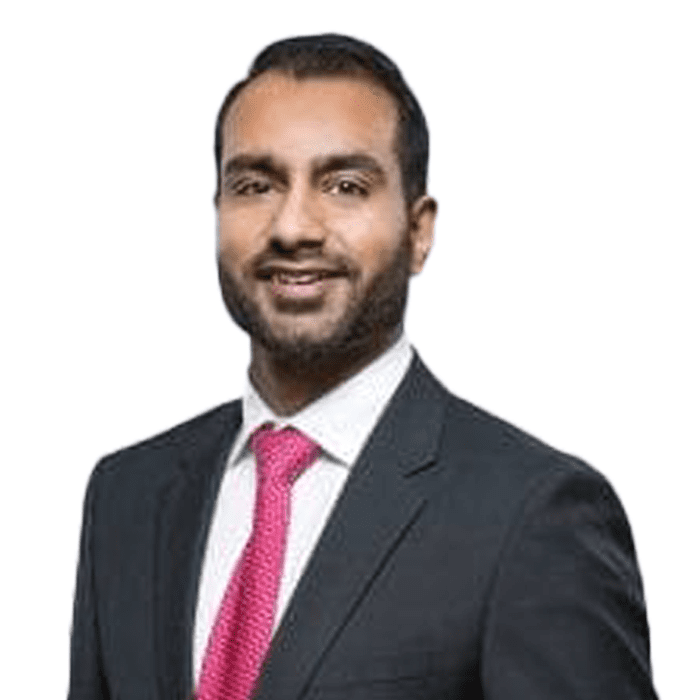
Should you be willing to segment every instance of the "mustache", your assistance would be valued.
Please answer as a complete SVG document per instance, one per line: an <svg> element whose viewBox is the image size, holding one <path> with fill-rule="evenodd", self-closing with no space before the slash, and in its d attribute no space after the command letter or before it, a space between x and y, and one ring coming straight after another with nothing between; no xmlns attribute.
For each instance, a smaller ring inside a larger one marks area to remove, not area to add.
<svg viewBox="0 0 700 700"><path fill-rule="evenodd" d="M272 250L267 250L254 257L250 263L250 269L255 276L269 276L280 267L300 265L334 275L351 277L358 274L357 267L351 259L339 254L333 255L323 254L318 251L300 249L289 252L290 253Z"/></svg>

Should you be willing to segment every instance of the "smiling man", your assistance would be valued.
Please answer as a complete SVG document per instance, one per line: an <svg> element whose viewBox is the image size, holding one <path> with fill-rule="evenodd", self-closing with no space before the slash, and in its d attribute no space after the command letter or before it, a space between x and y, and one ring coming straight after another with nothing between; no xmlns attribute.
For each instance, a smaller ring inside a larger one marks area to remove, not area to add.
<svg viewBox="0 0 700 700"><path fill-rule="evenodd" d="M287 416L372 361L399 338L406 300L409 274L420 271L430 247L436 203L424 194L407 203L394 141L399 113L390 95L366 79L333 76L302 80L280 71L268 71L249 85L227 111L222 126L222 180L217 202L219 217L219 270L224 299L233 318L252 336L251 378L271 407Z"/></svg>
<svg viewBox="0 0 700 700"><path fill-rule="evenodd" d="M218 115L216 138L219 279L226 308L252 341L245 396L152 439L103 459L94 471L86 496L72 640L71 700L195 697L199 700L335 698L591 698L654 698L642 587L629 528L619 501L603 477L579 460L560 453L448 393L423 365L402 331L410 276L421 271L432 243L436 204L426 191L428 135L421 109L394 64L373 47L345 36L325 35L282 40L256 57L248 77L231 90Z"/></svg>

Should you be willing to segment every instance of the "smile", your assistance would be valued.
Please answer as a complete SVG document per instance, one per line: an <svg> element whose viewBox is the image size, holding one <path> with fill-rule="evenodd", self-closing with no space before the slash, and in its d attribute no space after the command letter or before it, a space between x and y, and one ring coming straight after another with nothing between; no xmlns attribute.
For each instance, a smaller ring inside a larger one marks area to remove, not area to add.
<svg viewBox="0 0 700 700"><path fill-rule="evenodd" d="M277 271L270 277L276 284L293 285L303 285L312 284L330 276L329 273L320 271L301 271L297 272L281 271Z"/></svg>
<svg viewBox="0 0 700 700"><path fill-rule="evenodd" d="M346 275L339 269L301 267L297 268L274 265L261 267L256 273L259 280L267 284L270 291L277 300L286 304L320 304L326 296L334 282Z"/></svg>
<svg viewBox="0 0 700 700"><path fill-rule="evenodd" d="M285 285L298 285L313 284L325 279L346 276L346 270L338 266L333 268L323 267L312 267L308 266L304 267L282 266L275 264L268 264L261 267L256 271L256 275L259 279Z"/></svg>

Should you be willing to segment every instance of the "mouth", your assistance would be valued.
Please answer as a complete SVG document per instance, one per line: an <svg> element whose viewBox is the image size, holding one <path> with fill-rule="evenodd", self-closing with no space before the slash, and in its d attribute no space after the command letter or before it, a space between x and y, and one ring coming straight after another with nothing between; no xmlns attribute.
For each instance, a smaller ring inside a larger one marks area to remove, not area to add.
<svg viewBox="0 0 700 700"><path fill-rule="evenodd" d="M270 277L271 280L279 284L292 285L296 285L313 284L334 275L324 271L297 271L293 272L287 271L276 271Z"/></svg>
<svg viewBox="0 0 700 700"><path fill-rule="evenodd" d="M328 289L333 280L346 276L345 271L340 269L309 267L302 268L284 267L276 265L262 266L257 272L257 278L262 281L270 283L273 295L279 299L292 300L304 300L309 301L321 299Z"/></svg>
<svg viewBox="0 0 700 700"><path fill-rule="evenodd" d="M308 267L294 267L274 265L268 265L260 267L255 274L260 279L276 282L280 284L295 284L299 285L308 284L312 284L324 279L343 276L346 274L345 270L338 268Z"/></svg>

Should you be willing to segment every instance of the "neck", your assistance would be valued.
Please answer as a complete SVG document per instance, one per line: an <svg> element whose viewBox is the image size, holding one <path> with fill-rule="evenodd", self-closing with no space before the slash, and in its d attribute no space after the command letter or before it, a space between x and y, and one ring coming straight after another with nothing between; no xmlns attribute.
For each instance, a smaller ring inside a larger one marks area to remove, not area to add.
<svg viewBox="0 0 700 700"><path fill-rule="evenodd" d="M253 341L251 347L251 363L249 371L250 380L262 398L279 417L292 415L362 370L389 348L400 336L402 328L398 327L380 341L375 342L361 353L340 355L324 358L324 362L295 362L288 357L275 354Z"/></svg>

